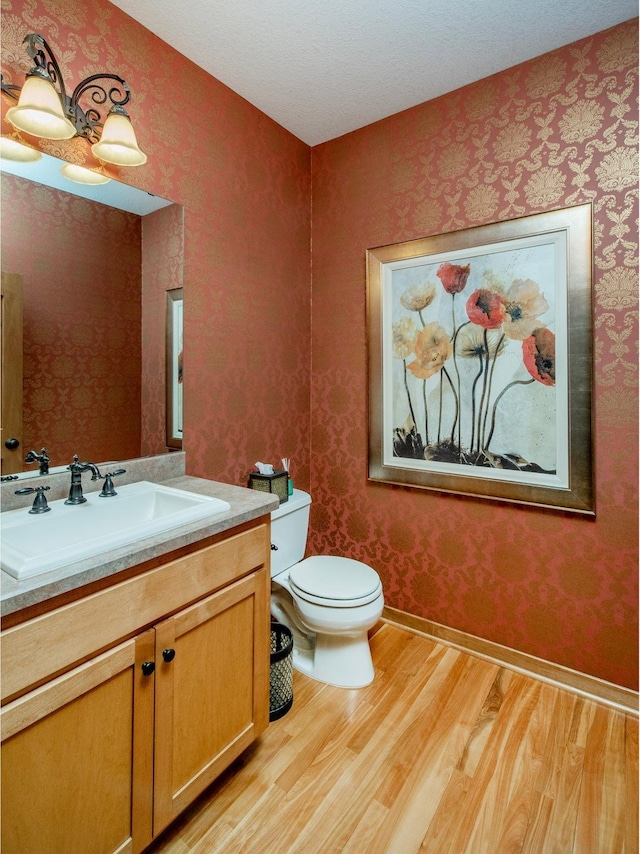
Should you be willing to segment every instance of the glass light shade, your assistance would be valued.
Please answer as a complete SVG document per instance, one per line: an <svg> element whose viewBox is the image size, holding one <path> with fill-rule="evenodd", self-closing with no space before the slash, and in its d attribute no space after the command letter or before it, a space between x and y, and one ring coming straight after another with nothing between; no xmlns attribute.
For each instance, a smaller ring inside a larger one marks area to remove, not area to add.
<svg viewBox="0 0 640 854"><path fill-rule="evenodd" d="M105 122L100 140L92 146L93 154L101 160L120 166L135 166L144 164L147 160L147 156L138 147L134 129L127 115L116 112L110 112Z"/></svg>
<svg viewBox="0 0 640 854"><path fill-rule="evenodd" d="M41 159L42 155L40 151L29 147L11 138L3 137L0 140L0 158L5 160L24 163L31 162L35 162Z"/></svg>
<svg viewBox="0 0 640 854"><path fill-rule="evenodd" d="M106 176L75 164L67 164L60 168L60 171L64 177L76 183L88 185L99 185L108 183L111 179Z"/></svg>
<svg viewBox="0 0 640 854"><path fill-rule="evenodd" d="M72 123L65 117L59 96L50 80L44 78L37 75L28 75L21 92L18 104L7 111L6 118L17 128L34 136L50 139L70 139L76 135L76 131Z"/></svg>

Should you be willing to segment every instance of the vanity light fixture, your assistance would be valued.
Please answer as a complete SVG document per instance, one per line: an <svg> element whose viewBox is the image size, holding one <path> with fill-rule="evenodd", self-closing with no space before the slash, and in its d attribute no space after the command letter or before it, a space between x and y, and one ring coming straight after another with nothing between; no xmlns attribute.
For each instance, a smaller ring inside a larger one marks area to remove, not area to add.
<svg viewBox="0 0 640 854"><path fill-rule="evenodd" d="M28 73L23 88L1 80L1 91L18 103L7 111L6 117L17 129L38 137L48 139L70 139L76 136L85 137L91 144L94 155L103 161L120 166L133 166L145 164L147 157L138 147L134 130L124 106L130 99L130 91L127 83L119 75L104 73L88 76L76 86L71 96L67 94L60 68L50 47L42 36L34 33L25 36L26 51L35 64ZM109 101L111 105L106 118L102 119L101 107ZM91 104L84 110L78 102L84 94ZM106 88L98 83L99 79L116 82Z"/></svg>
<svg viewBox="0 0 640 854"><path fill-rule="evenodd" d="M0 159L16 162L26 163L39 161L42 156L41 152L9 137L0 137Z"/></svg>
<svg viewBox="0 0 640 854"><path fill-rule="evenodd" d="M107 176L75 164L68 163L61 167L60 171L64 177L76 183L95 186L108 183L111 179Z"/></svg>

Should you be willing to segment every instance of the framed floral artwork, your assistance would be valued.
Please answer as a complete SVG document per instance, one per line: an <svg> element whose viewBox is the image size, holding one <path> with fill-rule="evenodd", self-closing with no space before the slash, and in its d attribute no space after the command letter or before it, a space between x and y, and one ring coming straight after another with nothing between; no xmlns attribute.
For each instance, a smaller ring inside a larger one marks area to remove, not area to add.
<svg viewBox="0 0 640 854"><path fill-rule="evenodd" d="M592 208L587 204L446 234L367 250L367 318L369 369L369 480L544 506L593 515L592 432Z"/></svg>
<svg viewBox="0 0 640 854"><path fill-rule="evenodd" d="M167 434L166 443L169 448L182 449L183 429L183 287L167 291L166 361L166 426Z"/></svg>

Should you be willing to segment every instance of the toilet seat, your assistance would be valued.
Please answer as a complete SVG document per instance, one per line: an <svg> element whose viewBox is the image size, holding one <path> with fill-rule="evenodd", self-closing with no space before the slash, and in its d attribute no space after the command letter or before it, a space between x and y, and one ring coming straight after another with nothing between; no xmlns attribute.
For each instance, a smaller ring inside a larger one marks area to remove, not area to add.
<svg viewBox="0 0 640 854"><path fill-rule="evenodd" d="M361 562L347 558L330 556L315 556L306 559L292 567L289 572L289 583L292 593L306 601L315 604L342 608L362 606L374 601L382 593L382 584L375 570Z"/></svg>

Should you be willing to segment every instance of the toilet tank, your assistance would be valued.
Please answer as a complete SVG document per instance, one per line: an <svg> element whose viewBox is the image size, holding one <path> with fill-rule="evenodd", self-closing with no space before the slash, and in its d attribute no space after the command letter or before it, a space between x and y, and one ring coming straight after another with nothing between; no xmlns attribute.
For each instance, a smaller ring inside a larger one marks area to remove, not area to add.
<svg viewBox="0 0 640 854"><path fill-rule="evenodd" d="M300 561L304 558L308 528L311 499L310 495L300 490L294 489L293 495L276 510L271 513L271 576L274 577Z"/></svg>

